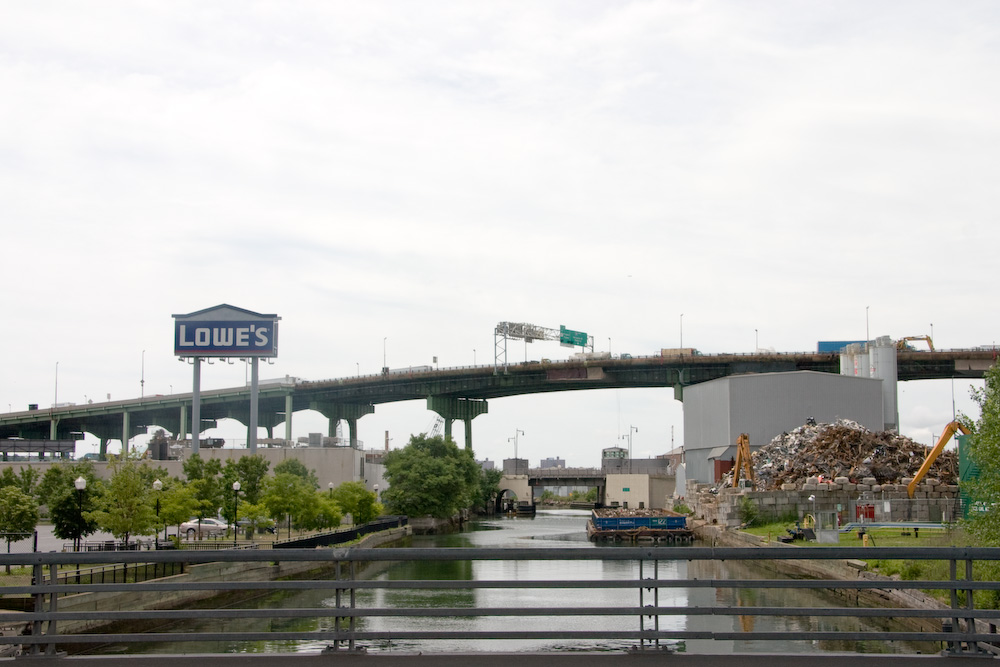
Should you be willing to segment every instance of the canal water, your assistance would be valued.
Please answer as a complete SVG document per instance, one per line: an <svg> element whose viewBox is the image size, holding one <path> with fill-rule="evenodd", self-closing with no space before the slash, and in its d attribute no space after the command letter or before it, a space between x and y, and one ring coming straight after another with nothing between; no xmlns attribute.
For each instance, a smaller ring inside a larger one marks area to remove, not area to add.
<svg viewBox="0 0 1000 667"><path fill-rule="evenodd" d="M633 593L612 589L543 590L539 589L403 590L359 590L358 607L434 607L605 606L638 605ZM623 579L637 577L639 564L626 561L492 561L451 562L396 563L374 577L384 579L417 580L450 578L472 580ZM563 547L594 548L585 533L588 511L539 511L535 518L500 518L471 522L467 530L456 534L412 537L411 547ZM872 630L862 620L847 617L717 616L664 617L660 617L660 630L716 631L773 631ZM716 590L711 588L661 588L658 604L665 606L707 607L712 606L838 606L837 602L816 591L773 589ZM502 640L477 642L441 640L432 642L420 641L364 642L368 652L556 651L623 651L635 646L636 641ZM784 642L689 640L670 643L672 649L693 653L736 653L759 652L802 653L833 651L884 653L927 653L939 651L939 646L900 643L788 641ZM400 626L402 619L369 618L364 621L365 630L406 629L462 631L537 629L549 621L542 617L467 617L432 619L408 619L409 626ZM322 650L328 643L265 641L253 642L178 644L167 646L104 647L101 652L285 652ZM773 578L773 573L763 572L741 562L677 561L660 561L658 575L660 579ZM177 631L275 631L332 629L333 619L209 621L170 628ZM252 608L334 606L330 591L292 591L241 604ZM637 630L637 618L630 616L601 617L583 617L567 628L567 617L551 620L561 629L585 629L598 622L603 629ZM644 576L651 576L651 564L645 564Z"/></svg>

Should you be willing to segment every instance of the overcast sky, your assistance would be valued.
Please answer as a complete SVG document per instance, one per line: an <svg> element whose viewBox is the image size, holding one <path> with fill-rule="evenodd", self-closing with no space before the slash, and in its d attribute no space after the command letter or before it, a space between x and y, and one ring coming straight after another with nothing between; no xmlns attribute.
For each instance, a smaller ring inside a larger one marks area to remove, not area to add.
<svg viewBox="0 0 1000 667"><path fill-rule="evenodd" d="M279 358L260 375L320 380L411 365L493 363L495 324L511 320L588 332L599 350L639 355L682 344L707 352L814 351L817 341L932 334L937 348L971 347L995 342L1000 154L1000 5L994 2L626 2L52 2L34 0L0 5L0 212L4 233L1 409L140 396L191 390L191 369L172 356L172 316L224 304L281 316ZM681 404L666 389L577 392L493 400L473 425L476 458L511 458L516 429L523 458L563 457L569 465L598 465L601 451L632 430L635 455L652 456L684 443ZM928 444L952 417L951 381L900 384L901 431ZM401 445L434 421L422 402L380 406L358 426L365 446ZM202 372L205 390L244 384L245 368L215 364ZM554 343L511 344L511 360L566 357L572 352ZM294 419L295 437L327 428L319 415L300 414ZM953 383L958 410L970 411L967 382ZM244 440L246 429L230 423L216 434Z"/></svg>

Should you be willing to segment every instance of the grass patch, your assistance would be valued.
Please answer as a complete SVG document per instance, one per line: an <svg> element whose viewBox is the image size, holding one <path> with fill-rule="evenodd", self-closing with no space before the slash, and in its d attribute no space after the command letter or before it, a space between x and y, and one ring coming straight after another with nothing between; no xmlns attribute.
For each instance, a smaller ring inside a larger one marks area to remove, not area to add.
<svg viewBox="0 0 1000 667"><path fill-rule="evenodd" d="M868 547L969 546L968 536L961 529L939 528L920 528L918 532L912 528L890 527L867 528ZM907 580L951 580L949 561L869 559L868 563L869 569L882 575ZM775 521L746 527L743 531L775 542L779 537L788 535L788 529L795 529L795 519L789 521ZM973 580L994 581L1000 580L1000 562L988 561L976 561L973 566ZM974 591L975 608L984 609L1000 609L1000 591ZM821 546L864 546L864 539L855 532L839 533L839 544L820 544L816 542L796 541L796 545ZM924 590L923 592L946 604L951 605L950 590ZM960 605L965 605L965 592L959 591L958 596ZM964 579L964 565L960 564L958 576Z"/></svg>

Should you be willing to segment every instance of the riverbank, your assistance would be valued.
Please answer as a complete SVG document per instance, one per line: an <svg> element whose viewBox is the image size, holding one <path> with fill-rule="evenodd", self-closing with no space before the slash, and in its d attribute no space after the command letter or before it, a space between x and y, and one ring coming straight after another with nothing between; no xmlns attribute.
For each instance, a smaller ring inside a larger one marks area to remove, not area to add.
<svg viewBox="0 0 1000 667"><path fill-rule="evenodd" d="M891 578L867 570L867 562L856 560L782 560L753 561L756 567L785 576L847 581L858 580L880 580L891 581ZM907 608L936 610L950 608L933 597L917 590L881 589L830 589L829 593L838 598L858 606ZM769 542L763 538L745 532L730 530L716 524L695 520L692 525L695 535L707 545L725 547L748 547L793 549L798 547L781 543ZM914 630L941 631L940 622L934 619L919 620L910 618L906 624Z"/></svg>
<svg viewBox="0 0 1000 667"><path fill-rule="evenodd" d="M251 592L241 597L234 597L233 593L220 594L213 590L199 591L187 591L150 593L141 592L83 593L59 598L59 611L135 611L139 616L143 610L183 608L222 598L231 604L267 593ZM267 581L310 577L335 569L337 562L332 562L319 566L314 562L279 561L274 563L249 565L245 563L208 563L189 566L183 574L162 578L156 581L165 582L236 581ZM366 535L353 547L374 548L394 544L412 535L410 528L406 526ZM93 621L60 622L59 627L63 632L114 631L122 625ZM129 621L128 626L134 630L143 620Z"/></svg>

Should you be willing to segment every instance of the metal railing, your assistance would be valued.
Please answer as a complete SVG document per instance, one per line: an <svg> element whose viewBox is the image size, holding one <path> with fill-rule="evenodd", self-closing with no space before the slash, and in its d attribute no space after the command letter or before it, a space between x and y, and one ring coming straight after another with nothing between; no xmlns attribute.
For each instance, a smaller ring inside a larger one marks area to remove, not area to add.
<svg viewBox="0 0 1000 667"><path fill-rule="evenodd" d="M666 648L666 643L688 640L936 642L950 655L992 654L1000 610L975 607L976 591L1000 592L1000 581L974 579L973 563L1000 561L1000 548L898 548L779 547L769 548L643 547L571 548L351 548L205 552L173 551L113 554L119 563L185 564L184 573L166 580L137 583L72 582L61 578L58 567L73 563L106 563L110 554L74 554L46 553L0 555L0 564L32 566L33 584L4 587L2 596L33 596L32 611L0 613L0 625L23 624L26 635L0 637L0 644L21 645L26 653L52 655L69 645L199 642L297 641L328 646L328 650L359 650L368 642L442 640L466 642L472 651L480 640L558 640L564 648L576 641L612 640L630 642L634 651ZM948 562L948 579L909 581L884 578L830 579L686 578L663 564L684 561L782 561L796 560L893 559ZM432 561L517 561L631 561L622 578L518 580L467 578L458 566L452 579L372 578L365 569L377 563ZM671 589L761 589L854 591L851 604L796 607L668 604ZM425 591L467 592L466 603L484 589L533 591L543 601L553 589L580 590L580 601L599 600L600 590L614 593L604 605L438 606L417 603ZM735 619L774 617L813 618L845 617L933 624L931 629L813 630L806 622L786 631L749 629ZM863 591L912 591L945 590L952 604L943 608L866 606ZM282 591L327 591L322 603L307 607L233 608L233 595ZM485 630L458 630L436 627L431 619L537 617L529 630L500 623ZM200 619L235 620L241 624L229 631L170 631L167 624ZM733 617L732 630L690 629L687 624L666 621L701 616ZM287 620L286 629L270 632L246 630L249 619ZM382 602L390 593L408 604L387 606ZM322 620L310 629L291 621L310 618ZM218 605L206 604L203 597L226 593ZM155 631L134 627L137 619L155 624ZM628 629L608 619L630 619ZM186 596L200 603L181 608Z"/></svg>

